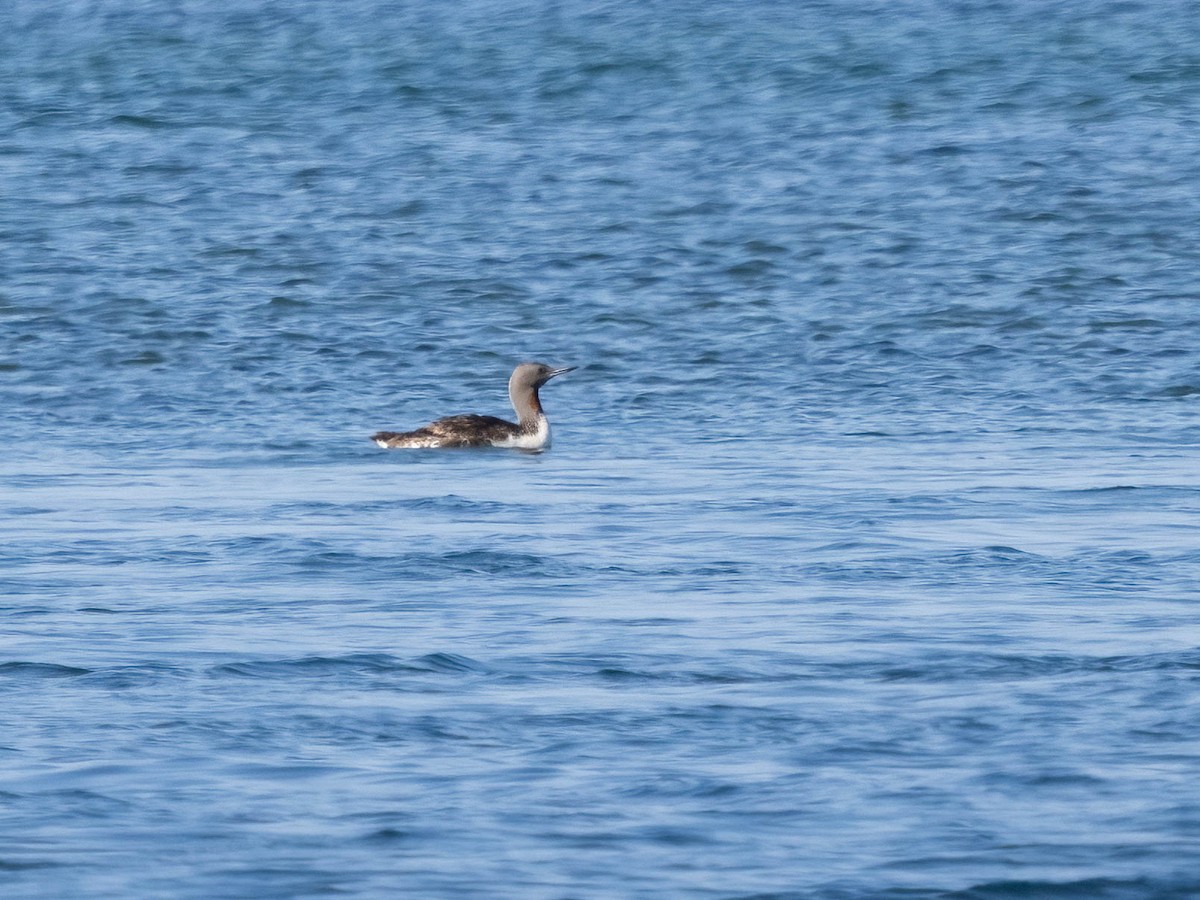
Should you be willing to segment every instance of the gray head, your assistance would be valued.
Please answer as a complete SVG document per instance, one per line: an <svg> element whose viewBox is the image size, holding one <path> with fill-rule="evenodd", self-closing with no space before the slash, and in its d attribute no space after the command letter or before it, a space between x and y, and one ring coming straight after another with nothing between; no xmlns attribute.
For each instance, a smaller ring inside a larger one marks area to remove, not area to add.
<svg viewBox="0 0 1200 900"><path fill-rule="evenodd" d="M510 379L510 390L535 390L543 385L550 379L574 370L576 367L554 368L545 364L536 362L525 362L518 365L514 370Z"/></svg>
<svg viewBox="0 0 1200 900"><path fill-rule="evenodd" d="M509 386L510 399L521 423L532 421L543 412L538 396L538 389L550 379L573 370L577 367L554 368L544 364L535 362L525 362L517 366L510 377Z"/></svg>

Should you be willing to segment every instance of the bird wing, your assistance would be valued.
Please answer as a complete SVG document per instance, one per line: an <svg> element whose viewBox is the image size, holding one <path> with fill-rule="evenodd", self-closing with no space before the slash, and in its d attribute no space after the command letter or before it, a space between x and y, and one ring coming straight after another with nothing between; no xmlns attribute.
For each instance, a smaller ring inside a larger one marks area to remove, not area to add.
<svg viewBox="0 0 1200 900"><path fill-rule="evenodd" d="M512 434L516 429L515 425L497 417L477 414L460 414L439 419L417 430L418 433L424 433L442 441L444 446L463 446L486 445L495 440L502 440Z"/></svg>
<svg viewBox="0 0 1200 900"><path fill-rule="evenodd" d="M490 446L495 443L503 443L519 432L517 425L496 417L474 414L461 414L442 418L409 432L380 432L372 436L373 441L393 447L468 447Z"/></svg>

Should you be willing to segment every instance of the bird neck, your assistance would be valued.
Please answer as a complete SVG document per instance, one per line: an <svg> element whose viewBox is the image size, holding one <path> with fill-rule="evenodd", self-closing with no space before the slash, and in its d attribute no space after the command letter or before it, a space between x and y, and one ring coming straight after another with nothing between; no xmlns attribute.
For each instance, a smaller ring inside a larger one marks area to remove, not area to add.
<svg viewBox="0 0 1200 900"><path fill-rule="evenodd" d="M538 421L545 416L540 401L537 388L522 388L510 387L510 399L518 418L518 424L524 426L535 427Z"/></svg>

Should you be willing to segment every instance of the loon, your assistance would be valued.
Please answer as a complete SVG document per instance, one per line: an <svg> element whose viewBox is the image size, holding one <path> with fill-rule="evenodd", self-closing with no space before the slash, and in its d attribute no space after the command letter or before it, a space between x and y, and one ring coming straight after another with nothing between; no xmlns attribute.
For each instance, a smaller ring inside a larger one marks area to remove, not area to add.
<svg viewBox="0 0 1200 900"><path fill-rule="evenodd" d="M439 419L413 431L400 433L383 431L373 435L370 439L383 448L430 448L497 447L527 450L542 450L550 445L550 426L539 400L538 389L552 378L572 371L578 367L553 368L538 362L524 362L515 367L509 381L509 396L519 421L515 424L496 417L474 414L455 415Z"/></svg>

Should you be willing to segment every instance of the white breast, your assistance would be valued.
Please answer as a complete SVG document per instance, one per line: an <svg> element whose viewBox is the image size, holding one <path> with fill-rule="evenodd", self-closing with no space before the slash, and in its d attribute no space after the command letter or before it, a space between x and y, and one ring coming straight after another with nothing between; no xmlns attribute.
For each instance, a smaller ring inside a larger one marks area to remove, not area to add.
<svg viewBox="0 0 1200 900"><path fill-rule="evenodd" d="M532 433L515 435L495 443L495 447L533 450L544 449L550 445L550 426L546 417L542 414L538 419L536 431Z"/></svg>

